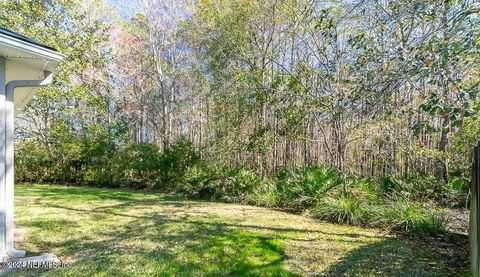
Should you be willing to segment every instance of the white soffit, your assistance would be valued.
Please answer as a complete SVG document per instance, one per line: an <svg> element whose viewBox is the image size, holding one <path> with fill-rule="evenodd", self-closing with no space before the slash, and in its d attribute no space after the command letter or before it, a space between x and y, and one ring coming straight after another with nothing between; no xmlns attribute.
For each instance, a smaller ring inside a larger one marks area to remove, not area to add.
<svg viewBox="0 0 480 277"><path fill-rule="evenodd" d="M48 71L53 72L60 62L63 60L64 56L48 47L37 44L32 41L25 41L22 36L16 37L0 32L0 55L6 58L6 82L14 80L37 80L45 78L44 71ZM20 111L30 100L39 88L19 88L15 90L14 102L15 104L15 115L17 115Z"/></svg>

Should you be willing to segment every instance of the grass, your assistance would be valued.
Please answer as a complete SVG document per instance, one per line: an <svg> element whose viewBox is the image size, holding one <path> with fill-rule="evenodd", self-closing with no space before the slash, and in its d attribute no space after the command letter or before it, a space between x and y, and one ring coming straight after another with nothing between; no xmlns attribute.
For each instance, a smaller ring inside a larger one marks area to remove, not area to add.
<svg viewBox="0 0 480 277"><path fill-rule="evenodd" d="M463 262L464 246L444 242L436 244L389 235L378 230L324 223L305 217L265 208L242 205L183 200L171 195L137 191L40 185L16 185L16 227L25 233L24 240L18 246L27 250L27 255L54 253L71 267L64 269L43 270L39 269L13 272L17 276L205 276L461 276L469 267Z"/></svg>

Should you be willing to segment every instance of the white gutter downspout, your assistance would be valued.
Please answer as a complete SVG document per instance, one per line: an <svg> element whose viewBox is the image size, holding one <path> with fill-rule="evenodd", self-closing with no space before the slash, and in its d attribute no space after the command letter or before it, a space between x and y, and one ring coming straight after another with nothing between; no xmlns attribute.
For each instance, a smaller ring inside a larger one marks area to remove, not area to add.
<svg viewBox="0 0 480 277"><path fill-rule="evenodd" d="M9 256L17 258L24 257L25 255L25 250L18 250L14 248L14 121L15 117L14 94L14 89L21 87L42 87L48 85L52 82L53 76L52 72L44 71L45 78L41 80L16 80L8 82L6 86L5 117L5 185L5 235L6 251Z"/></svg>

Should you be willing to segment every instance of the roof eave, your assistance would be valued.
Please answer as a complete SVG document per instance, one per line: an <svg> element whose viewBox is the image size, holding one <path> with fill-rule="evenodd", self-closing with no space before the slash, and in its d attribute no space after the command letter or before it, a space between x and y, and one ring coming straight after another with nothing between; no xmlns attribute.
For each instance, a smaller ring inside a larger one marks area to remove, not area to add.
<svg viewBox="0 0 480 277"><path fill-rule="evenodd" d="M33 56L44 59L48 61L52 61L59 62L63 60L65 56L60 53L44 47L17 39L0 33L0 47L3 46L31 54Z"/></svg>

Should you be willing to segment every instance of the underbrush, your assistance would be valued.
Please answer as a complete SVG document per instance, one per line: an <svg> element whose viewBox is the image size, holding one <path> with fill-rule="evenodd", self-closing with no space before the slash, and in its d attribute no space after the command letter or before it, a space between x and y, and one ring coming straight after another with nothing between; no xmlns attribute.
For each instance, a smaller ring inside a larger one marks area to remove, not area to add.
<svg viewBox="0 0 480 277"><path fill-rule="evenodd" d="M385 227L392 230L412 233L418 235L431 235L445 233L446 231L446 223L448 215L445 210L426 206L419 203L413 203L403 199L395 201L391 201L382 207L376 215L372 222L372 226Z"/></svg>
<svg viewBox="0 0 480 277"><path fill-rule="evenodd" d="M185 175L182 183L177 186L177 192L191 198L197 198L213 200L219 200L229 202L246 202L247 196L253 192L254 188L259 186L260 182L260 178L255 172L247 170L241 167L237 168L214 166L203 163L199 163L188 170Z"/></svg>
<svg viewBox="0 0 480 277"><path fill-rule="evenodd" d="M245 167L233 167L220 163L202 160L189 140L183 139L169 145L168 149L161 151L156 145L142 143L123 145L117 148L108 148L108 144L99 144L92 148L71 148L72 158L80 153L81 159L73 160L44 151L34 143L24 143L18 147L19 157L16 161L16 176L18 181L37 182L57 182L110 187L125 187L137 189L146 189L179 193L188 198L204 199L228 202L246 203L273 208L279 208L310 215L315 218L332 222L377 227L420 235L441 233L445 231L447 213L441 207L465 206L468 192L468 180L453 172L450 176L450 183L442 183L429 176L415 175L406 177L388 176L377 178L367 178L345 175L328 166L317 166L293 168L282 168L273 176L259 176L256 171Z"/></svg>
<svg viewBox="0 0 480 277"><path fill-rule="evenodd" d="M293 209L298 212L303 212L315 218L335 223L340 223L383 228L396 231L404 232L420 236L434 234L440 234L446 232L446 224L448 217L447 209L440 208L446 203L445 199L451 199L465 193L449 184L441 184L428 177L413 176L407 181L392 177L384 177L380 179L362 178L351 176L345 177L333 169L326 167L312 167L292 170L283 169L277 176L275 180L257 187L248 199L256 205L271 207L276 207Z"/></svg>
<svg viewBox="0 0 480 277"><path fill-rule="evenodd" d="M314 217L320 219L332 222L338 223L342 223L358 225L365 225L368 221L369 217L369 213L365 204L358 199L350 196L343 195L338 197L328 197L324 199L312 208L311 212Z"/></svg>
<svg viewBox="0 0 480 277"><path fill-rule="evenodd" d="M379 179L363 178L352 176L343 176L337 171L331 168L323 166L297 168L292 170L285 168L281 169L276 176L262 180L254 171L243 168L234 168L214 166L203 163L199 163L188 170L185 175L184 181L177 187L177 191L189 198L195 198L252 204L272 208L280 208L306 214L315 218L335 223L340 223L381 228L408 233L420 236L445 233L448 214L445 209L440 208L442 199L450 197L448 193L458 195L462 191L455 191L454 187L447 189L429 177L413 176L407 181L392 177L384 177Z"/></svg>

